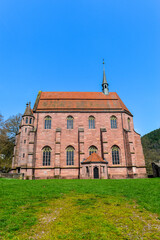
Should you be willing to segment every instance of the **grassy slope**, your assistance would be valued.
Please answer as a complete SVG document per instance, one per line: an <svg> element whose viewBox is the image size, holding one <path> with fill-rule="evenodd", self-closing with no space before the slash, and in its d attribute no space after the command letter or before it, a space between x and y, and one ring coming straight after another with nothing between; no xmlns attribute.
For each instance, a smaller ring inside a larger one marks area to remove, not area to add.
<svg viewBox="0 0 160 240"><path fill-rule="evenodd" d="M149 174L153 174L152 169L151 163L154 161L160 160L160 129L157 129L145 135L141 138L143 149L145 158L147 173Z"/></svg>
<svg viewBox="0 0 160 240"><path fill-rule="evenodd" d="M29 228L36 223L37 219L37 215L41 208L49 205L49 201L53 199L59 199L63 198L64 194L67 196L71 194L71 196L79 194L88 195L92 194L100 197L105 196L118 198L122 196L129 200L135 200L140 206L145 208L151 212L160 214L160 179L138 179L116 180L50 180L28 181L0 179L0 202L1 210L0 215L1 219L0 226L0 230L6 238L3 239L12 238L13 234L21 230L22 232Z"/></svg>

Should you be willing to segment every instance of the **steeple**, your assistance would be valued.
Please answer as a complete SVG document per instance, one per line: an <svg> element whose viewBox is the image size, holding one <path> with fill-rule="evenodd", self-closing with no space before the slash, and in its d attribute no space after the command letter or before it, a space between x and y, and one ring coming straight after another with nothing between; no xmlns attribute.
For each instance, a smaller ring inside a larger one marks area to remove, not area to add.
<svg viewBox="0 0 160 240"><path fill-rule="evenodd" d="M30 102L26 104L26 108L24 113L23 116L32 116L33 115L31 109L30 105L31 103Z"/></svg>
<svg viewBox="0 0 160 240"><path fill-rule="evenodd" d="M106 95L107 95L109 94L109 90L108 85L106 78L104 65L105 63L104 62L104 58L103 60L103 77L102 88L102 92Z"/></svg>

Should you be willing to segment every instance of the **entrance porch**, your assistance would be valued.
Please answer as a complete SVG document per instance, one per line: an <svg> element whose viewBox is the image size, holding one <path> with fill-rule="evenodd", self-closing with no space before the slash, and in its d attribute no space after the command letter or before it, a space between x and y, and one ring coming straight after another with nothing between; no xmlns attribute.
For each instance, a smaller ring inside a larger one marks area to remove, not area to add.
<svg viewBox="0 0 160 240"><path fill-rule="evenodd" d="M108 179L108 173L107 164L108 164L106 160L104 160L96 153L92 153L89 157L81 162L81 178L86 179Z"/></svg>

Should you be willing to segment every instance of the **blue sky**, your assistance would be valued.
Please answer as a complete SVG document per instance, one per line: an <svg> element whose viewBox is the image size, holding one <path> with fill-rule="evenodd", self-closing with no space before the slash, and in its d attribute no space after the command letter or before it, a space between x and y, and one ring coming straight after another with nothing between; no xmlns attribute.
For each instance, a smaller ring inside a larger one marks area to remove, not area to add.
<svg viewBox="0 0 160 240"><path fill-rule="evenodd" d="M117 92L134 116L134 122L135 130L142 135L160 127L160 34L160 0L123 0L59 0L0 0L0 113L6 118L15 114L24 112L26 102L31 100L32 108L39 90L46 91L101 91L101 87L103 71L102 60L104 57L107 78L111 92Z"/></svg>

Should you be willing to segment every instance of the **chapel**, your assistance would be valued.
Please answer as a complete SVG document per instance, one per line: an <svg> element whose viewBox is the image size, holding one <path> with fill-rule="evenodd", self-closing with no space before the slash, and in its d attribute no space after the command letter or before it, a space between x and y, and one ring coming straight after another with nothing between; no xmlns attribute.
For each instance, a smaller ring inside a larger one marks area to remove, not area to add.
<svg viewBox="0 0 160 240"><path fill-rule="evenodd" d="M122 101L116 92L110 92L106 78L105 69L103 69L103 73L102 92L39 92L33 108L31 110L31 103L27 104L16 138L12 166L12 173L20 173L24 175L24 179L50 179L55 178L78 179L111 179L134 178L142 178L146 177L146 173L145 162L142 148L140 135L134 130L133 117L131 113Z"/></svg>

